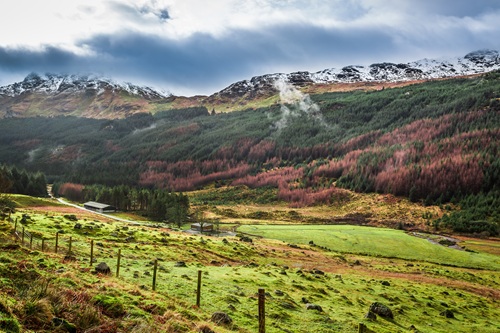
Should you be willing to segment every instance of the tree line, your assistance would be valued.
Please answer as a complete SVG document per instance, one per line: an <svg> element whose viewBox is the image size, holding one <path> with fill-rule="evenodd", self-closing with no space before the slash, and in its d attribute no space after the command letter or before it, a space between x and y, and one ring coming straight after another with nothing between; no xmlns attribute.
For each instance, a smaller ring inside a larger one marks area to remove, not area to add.
<svg viewBox="0 0 500 333"><path fill-rule="evenodd" d="M23 169L20 169L15 166L8 166L4 165L0 167L0 193L21 194L39 197L48 197L47 186L47 182L44 174L40 172L29 172Z"/></svg>

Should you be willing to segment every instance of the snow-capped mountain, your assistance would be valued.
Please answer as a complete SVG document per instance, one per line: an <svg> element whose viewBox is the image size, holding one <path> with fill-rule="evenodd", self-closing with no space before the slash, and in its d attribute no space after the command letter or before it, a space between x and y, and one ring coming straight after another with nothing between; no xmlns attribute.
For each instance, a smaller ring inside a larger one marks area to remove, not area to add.
<svg viewBox="0 0 500 333"><path fill-rule="evenodd" d="M23 81L8 85L0 88L0 118L7 117L54 116L62 115L95 118L123 118L138 113L150 112L155 109L157 104L167 101L171 96L165 93L157 91L148 87L141 87L128 83L118 83L113 80L93 75L66 75L50 74L40 75L33 73L26 77Z"/></svg>
<svg viewBox="0 0 500 333"><path fill-rule="evenodd" d="M95 118L122 118L138 113L145 113L172 108L183 108L203 105L213 109L218 105L225 104L228 111L242 108L251 100L270 97L277 93L276 82L283 81L298 87L313 87L340 83L405 82L479 74L500 69L500 56L497 50L480 50L468 54L463 57L436 60L426 59L408 63L378 63L367 66L350 65L339 69L332 68L313 73L303 72L268 74L237 82L210 96L178 97L146 87L141 87L128 83L118 83L113 80L93 75L30 74L22 81L0 88L0 118L7 117L54 116L66 115Z"/></svg>
<svg viewBox="0 0 500 333"><path fill-rule="evenodd" d="M72 93L85 91L88 92L93 92L98 95L108 91L116 92L120 91L124 91L132 95L140 96L149 99L160 99L170 96L166 93L157 91L148 87L141 87L128 83L118 83L110 79L93 75L61 75L48 73L42 76L35 73L31 73L22 81L6 86L0 88L0 95L15 97L27 92L32 93L43 93L47 94Z"/></svg>
<svg viewBox="0 0 500 333"><path fill-rule="evenodd" d="M245 96L249 97L267 95L271 92L275 93L274 81L283 80L297 86L316 84L351 83L362 82L398 82L444 78L477 74L500 69L500 56L498 51L492 50L480 50L468 54L463 57L436 60L426 59L408 63L378 63L367 66L347 66L340 69L332 68L313 73L307 72L296 72L288 74L280 73L253 77L249 80L239 81L214 94L212 98L232 98Z"/></svg>

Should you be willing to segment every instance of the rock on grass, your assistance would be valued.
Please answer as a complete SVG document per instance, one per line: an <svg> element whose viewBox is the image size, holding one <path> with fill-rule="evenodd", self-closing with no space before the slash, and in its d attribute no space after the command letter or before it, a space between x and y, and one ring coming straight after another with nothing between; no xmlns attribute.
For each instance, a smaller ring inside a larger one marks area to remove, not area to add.
<svg viewBox="0 0 500 333"><path fill-rule="evenodd" d="M372 304L371 303L369 310L369 312L372 312L382 317L393 319L394 317L392 311L388 307L383 304L376 302Z"/></svg>

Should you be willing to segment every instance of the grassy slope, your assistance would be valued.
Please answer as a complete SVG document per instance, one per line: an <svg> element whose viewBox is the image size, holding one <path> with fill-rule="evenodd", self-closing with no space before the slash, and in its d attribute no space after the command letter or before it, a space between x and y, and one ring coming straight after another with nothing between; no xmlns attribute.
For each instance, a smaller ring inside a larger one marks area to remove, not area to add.
<svg viewBox="0 0 500 333"><path fill-rule="evenodd" d="M451 267L434 263L422 253L414 261L395 258L372 257L378 242L365 244L363 254L353 254L330 251L307 245L292 247L281 241L256 239L250 244L231 237L226 239L194 236L154 227L125 225L67 208L17 197L17 201L30 204L12 217L19 219L23 212L33 217L25 227L46 238L47 245L53 245L55 231L63 230L60 240L61 252L67 250L69 235L73 240L73 251L79 261L73 262L62 261L62 255L13 248L0 250L0 300L12 318L17 318L23 327L40 332L55 331L50 321L54 315L75 323L83 331L84 327L95 331L164 332L198 332L202 326L208 326L217 332L256 332L256 290L263 287L270 293L266 299L267 332L355 332L359 322L365 322L371 330L378 332L406 331L412 324L424 332L492 332L500 328L497 314L500 278L497 264L490 269L476 270L466 263ZM94 249L97 262L106 261L115 272L117 250L122 249L121 278L90 275L89 258L89 239L102 243ZM411 237L393 230L340 226L351 230L349 234L338 234L345 238L384 237L400 250L399 242L408 241ZM370 304L376 301L388 305L394 312L395 320L378 319L372 322L363 318ZM221 328L209 322L210 315L217 310L227 311L235 321L233 327ZM202 309L193 309L197 270L203 270ZM151 260L159 258L158 285L157 292L150 291L152 267ZM435 255L443 257L448 251L423 240L411 239L425 251L435 246ZM302 297L323 307L323 312L306 310ZM74 229L75 222L64 218L65 214L76 214L83 229ZM12 224L0 221L3 243ZM453 311L456 319L448 319L438 314L447 309ZM33 316L33 307L42 309L45 316ZM178 260L186 261L188 267L174 267ZM44 281L50 281L48 289L43 292ZM314 273L316 267L326 274ZM281 235L290 235L287 228ZM487 256L478 252L477 257Z"/></svg>

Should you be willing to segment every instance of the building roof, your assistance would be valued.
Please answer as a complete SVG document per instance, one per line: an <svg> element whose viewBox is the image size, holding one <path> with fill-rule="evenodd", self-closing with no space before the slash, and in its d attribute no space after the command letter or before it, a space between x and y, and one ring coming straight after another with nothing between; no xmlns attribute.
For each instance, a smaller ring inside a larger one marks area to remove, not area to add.
<svg viewBox="0 0 500 333"><path fill-rule="evenodd" d="M201 224L199 223L195 223L191 224L191 227L201 227ZM209 223L203 223L203 227L213 226L213 224Z"/></svg>
<svg viewBox="0 0 500 333"><path fill-rule="evenodd" d="M113 206L106 204L91 201L84 203L84 207L90 207L98 209L113 208L114 208Z"/></svg>

